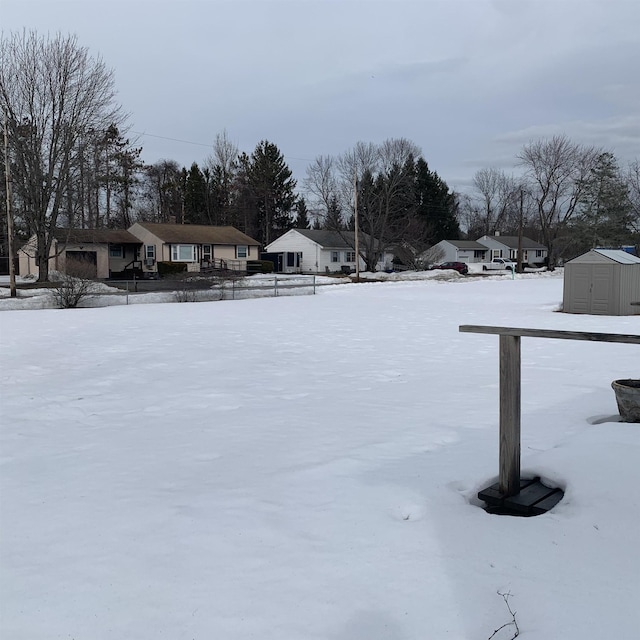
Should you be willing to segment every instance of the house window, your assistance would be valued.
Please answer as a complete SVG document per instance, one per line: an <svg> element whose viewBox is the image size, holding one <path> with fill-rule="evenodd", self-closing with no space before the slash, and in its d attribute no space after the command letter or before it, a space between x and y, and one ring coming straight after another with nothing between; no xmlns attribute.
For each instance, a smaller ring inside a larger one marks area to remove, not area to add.
<svg viewBox="0 0 640 640"><path fill-rule="evenodd" d="M536 257L539 258L543 257L543 251L541 250L536 250Z"/></svg>
<svg viewBox="0 0 640 640"><path fill-rule="evenodd" d="M293 267L297 268L300 267L300 263L302 254L301 252L286 252L286 259L287 267Z"/></svg>
<svg viewBox="0 0 640 640"><path fill-rule="evenodd" d="M195 245L172 245L171 250L172 261L177 262L196 262L196 249Z"/></svg>
<svg viewBox="0 0 640 640"><path fill-rule="evenodd" d="M240 245L236 246L236 258L240 259L249 257L248 256L248 247L245 245Z"/></svg>
<svg viewBox="0 0 640 640"><path fill-rule="evenodd" d="M356 256L355 251L349 251L345 252L345 262L351 263L355 263L356 259Z"/></svg>
<svg viewBox="0 0 640 640"><path fill-rule="evenodd" d="M212 258L212 245L208 244L206 244L202 246L202 260L205 262L211 262Z"/></svg>
<svg viewBox="0 0 640 640"><path fill-rule="evenodd" d="M484 258L485 254L485 250L474 250L474 258L476 259L480 259Z"/></svg>
<svg viewBox="0 0 640 640"><path fill-rule="evenodd" d="M340 252L338 251L332 251L331 254L331 262L334 263L338 263L340 260L340 256L339 258Z"/></svg>
<svg viewBox="0 0 640 640"><path fill-rule="evenodd" d="M110 258L122 258L124 257L123 246L121 245L110 245L109 254Z"/></svg>
<svg viewBox="0 0 640 640"><path fill-rule="evenodd" d="M145 258L148 259L155 259L156 255L155 249L155 245L145 245Z"/></svg>

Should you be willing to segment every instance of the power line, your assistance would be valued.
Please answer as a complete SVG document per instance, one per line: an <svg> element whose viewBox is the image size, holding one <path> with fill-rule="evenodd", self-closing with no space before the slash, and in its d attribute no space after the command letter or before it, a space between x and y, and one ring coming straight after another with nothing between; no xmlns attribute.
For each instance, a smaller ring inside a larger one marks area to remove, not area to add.
<svg viewBox="0 0 640 640"><path fill-rule="evenodd" d="M199 146L213 148L213 145L179 139L174 138L170 137L157 135L144 132L132 131L132 133L139 135L157 138L166 140Z"/></svg>
<svg viewBox="0 0 640 640"><path fill-rule="evenodd" d="M198 146L213 148L213 144L208 144L190 141L164 136L131 130L133 131L131 132L137 135L152 137L165 140ZM289 156L282 156L289 160L295 160L308 162L312 162L314 160L307 158L301 158Z"/></svg>

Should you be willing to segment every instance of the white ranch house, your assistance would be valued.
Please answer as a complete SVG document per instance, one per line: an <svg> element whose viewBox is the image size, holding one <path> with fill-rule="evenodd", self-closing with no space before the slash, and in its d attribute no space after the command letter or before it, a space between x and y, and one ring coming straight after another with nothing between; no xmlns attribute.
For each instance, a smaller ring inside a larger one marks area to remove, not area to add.
<svg viewBox="0 0 640 640"><path fill-rule="evenodd" d="M437 262L453 262L476 263L486 262L489 249L484 245L476 241L466 240L442 240L433 246L427 253L434 255L438 255Z"/></svg>
<svg viewBox="0 0 640 640"><path fill-rule="evenodd" d="M345 271L355 271L356 264L355 241L355 233L351 231L343 231L339 232L326 230L292 229L287 232L264 248L263 258L274 262L275 271L282 273L327 273ZM376 266L377 271L388 269L392 267L393 255L390 251L385 251ZM359 262L360 271L365 269L365 262L360 257Z"/></svg>
<svg viewBox="0 0 640 640"><path fill-rule="evenodd" d="M518 250L519 240L518 236L484 235L476 241L490 250L487 255L486 261L490 261L496 258L512 259L515 262L518 258ZM547 247L529 238L523 236L521 239L522 255L522 259L523 263L533 266L543 266L546 262L548 255L548 251Z"/></svg>

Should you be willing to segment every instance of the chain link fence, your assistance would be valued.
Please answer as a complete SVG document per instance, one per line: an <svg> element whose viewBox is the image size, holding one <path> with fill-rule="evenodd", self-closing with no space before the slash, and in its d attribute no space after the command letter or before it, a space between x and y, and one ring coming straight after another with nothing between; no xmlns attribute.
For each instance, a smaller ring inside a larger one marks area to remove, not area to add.
<svg viewBox="0 0 640 640"><path fill-rule="evenodd" d="M121 280L101 280L100 283L107 285L111 290L102 289L93 295L112 295L125 296L127 305L132 294L170 293L177 302L191 302L225 300L236 300L261 297L272 297L296 295L314 295L320 286L326 286L334 283L318 282L315 275L304 276L299 274L294 277L273 275L256 278L221 276L209 276L205 277L192 275L178 278Z"/></svg>

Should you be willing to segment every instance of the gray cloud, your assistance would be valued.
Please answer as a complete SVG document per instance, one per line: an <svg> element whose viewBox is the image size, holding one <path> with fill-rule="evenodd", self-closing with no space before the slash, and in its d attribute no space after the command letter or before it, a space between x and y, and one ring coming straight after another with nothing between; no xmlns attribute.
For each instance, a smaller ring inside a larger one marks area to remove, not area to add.
<svg viewBox="0 0 640 640"><path fill-rule="evenodd" d="M337 0L123 1L3 0L3 28L71 32L115 70L120 102L131 115L132 129L163 137L141 136L146 162L170 157L185 165L205 160L216 134L225 129L242 150L250 152L261 139L270 139L280 147L300 181L308 160L320 154L339 154L360 140L377 142L389 137L408 137L421 147L428 162L452 187L463 188L479 167L512 165L519 148L533 137L565 133L578 141L610 148L624 160L639 156L640 83L637 61L640 57L640 3L621 0L493 0L433 2L396 0L386 2ZM165 137L196 143L172 142Z"/></svg>

